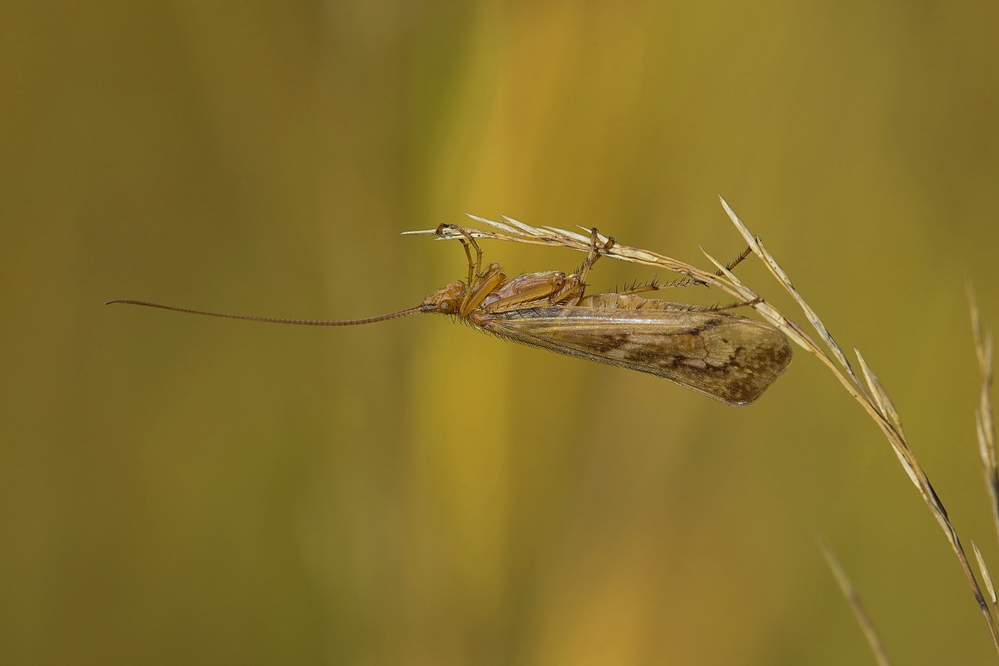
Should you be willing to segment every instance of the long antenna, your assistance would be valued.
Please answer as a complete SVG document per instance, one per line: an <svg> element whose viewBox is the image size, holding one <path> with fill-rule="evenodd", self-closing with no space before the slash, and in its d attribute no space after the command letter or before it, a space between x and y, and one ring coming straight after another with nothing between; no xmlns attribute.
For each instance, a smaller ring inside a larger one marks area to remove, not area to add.
<svg viewBox="0 0 999 666"><path fill-rule="evenodd" d="M126 304L157 308L174 311L209 316L281 324L320 326L343 326L364 324L377 322L407 316L426 311L422 305L405 310L378 316L363 319L347 320L333 320L329 321L274 318L218 313L137 300L122 300L107 301L104 305L119 304Z"/></svg>

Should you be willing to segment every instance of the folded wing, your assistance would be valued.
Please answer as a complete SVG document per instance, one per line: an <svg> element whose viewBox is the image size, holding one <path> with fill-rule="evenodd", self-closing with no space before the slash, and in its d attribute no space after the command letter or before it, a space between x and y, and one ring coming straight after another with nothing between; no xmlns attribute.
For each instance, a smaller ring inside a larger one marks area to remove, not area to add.
<svg viewBox="0 0 999 666"><path fill-rule="evenodd" d="M601 294L585 298L576 306L531 308L495 314L484 313L472 317L472 323L500 337L558 352L652 374L670 380L696 392L733 405L751 403L787 368L793 356L787 338L771 325L725 311L692 310L685 306L629 295Z"/></svg>

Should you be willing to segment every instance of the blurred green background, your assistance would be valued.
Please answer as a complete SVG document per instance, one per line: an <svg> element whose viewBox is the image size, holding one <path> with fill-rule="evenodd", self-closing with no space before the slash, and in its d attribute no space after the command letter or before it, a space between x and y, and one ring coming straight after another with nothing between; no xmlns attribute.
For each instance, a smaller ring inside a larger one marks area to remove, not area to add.
<svg viewBox="0 0 999 666"><path fill-rule="evenodd" d="M441 665L822 664L873 663L869 651L813 540L820 533L839 554L898 664L995 663L989 637L955 558L877 429L818 362L800 351L788 372L752 407L729 408L652 377L504 343L438 317L416 317L357 328L315 330L203 318L101 303L110 298L138 298L237 313L304 318L356 318L410 307L466 270L459 247L398 233L500 212L533 224L596 226L619 240L707 266L698 245L727 260L744 247L715 198L720 192L772 250L845 348L859 346L894 398L911 440L965 540L975 538L996 570L999 557L973 438L977 380L964 289L972 280L987 320L999 321L995 196L999 173L999 3L980 2L427 2L5 2L0 5L0 331L0 662L7 664L256 664ZM492 242L483 249L512 273L577 267L579 254ZM596 291L657 274L605 259L591 276ZM775 303L794 312L783 290L751 259L739 274ZM667 298L717 302L727 297L693 289Z"/></svg>

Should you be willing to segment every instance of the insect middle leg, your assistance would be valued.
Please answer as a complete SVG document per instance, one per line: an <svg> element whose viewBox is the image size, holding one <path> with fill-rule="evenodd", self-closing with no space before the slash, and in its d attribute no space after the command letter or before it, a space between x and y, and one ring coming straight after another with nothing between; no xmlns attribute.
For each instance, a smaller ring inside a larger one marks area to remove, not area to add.
<svg viewBox="0 0 999 666"><path fill-rule="evenodd" d="M585 282L588 272L601 256L601 253L606 252L612 248L615 244L615 240L609 236L606 243L599 243L599 234L597 228L592 228L590 236L590 249L586 259L577 272L581 282Z"/></svg>
<svg viewBox="0 0 999 666"><path fill-rule="evenodd" d="M591 228L590 241L590 249L586 259L574 275L569 277L574 278L578 286L578 293L574 297L577 302L584 294L586 285L585 281L589 271L600 257L604 253L611 249L615 244L615 240L611 237L604 243L599 243L599 234L597 228Z"/></svg>

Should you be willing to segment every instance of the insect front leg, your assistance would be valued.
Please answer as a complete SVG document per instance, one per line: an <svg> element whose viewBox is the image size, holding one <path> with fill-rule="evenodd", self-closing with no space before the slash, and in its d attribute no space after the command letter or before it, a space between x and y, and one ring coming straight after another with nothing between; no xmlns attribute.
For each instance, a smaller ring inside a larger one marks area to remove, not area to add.
<svg viewBox="0 0 999 666"><path fill-rule="evenodd" d="M476 277L475 281L466 289L465 296L457 313L461 318L465 318L484 302L488 296L506 283L506 276L502 272L502 267L497 263L491 263L482 275Z"/></svg>
<svg viewBox="0 0 999 666"><path fill-rule="evenodd" d="M469 274L468 275L468 283L470 290L476 278L482 278L481 267L483 252L469 231L455 224L442 224L437 227L436 234L443 237L443 229L449 229L461 235L457 240L461 243L467 257ZM470 247L475 249L476 255L476 259L473 263Z"/></svg>
<svg viewBox="0 0 999 666"><path fill-rule="evenodd" d="M465 293L456 313L460 318L465 318L480 305L487 296L506 281L506 277L502 272L501 265L492 262L483 272L481 268L483 252L470 232L466 229L454 224L440 224L435 233L441 237L445 228L461 235L456 239L462 244L468 263L468 278ZM471 248L475 249L476 257L473 262Z"/></svg>

